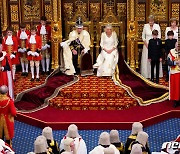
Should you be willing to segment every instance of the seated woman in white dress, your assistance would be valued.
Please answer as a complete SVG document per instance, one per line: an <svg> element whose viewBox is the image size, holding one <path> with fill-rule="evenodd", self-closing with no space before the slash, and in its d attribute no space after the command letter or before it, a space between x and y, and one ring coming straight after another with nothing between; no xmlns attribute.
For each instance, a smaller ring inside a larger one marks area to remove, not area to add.
<svg viewBox="0 0 180 154"><path fill-rule="evenodd" d="M173 38L178 40L178 20L175 18L171 18L170 21L170 27L166 27L165 34L165 39L168 39L167 33L169 32L167 31L173 31L174 33L174 37Z"/></svg>
<svg viewBox="0 0 180 154"><path fill-rule="evenodd" d="M101 40L100 45L102 50L97 59L97 63L95 64L94 64L93 68L97 68L97 76L112 76L115 71L116 64L118 63L118 51L117 49L118 41L116 32L114 31L113 30L111 25L106 25L105 30L106 31L101 34Z"/></svg>

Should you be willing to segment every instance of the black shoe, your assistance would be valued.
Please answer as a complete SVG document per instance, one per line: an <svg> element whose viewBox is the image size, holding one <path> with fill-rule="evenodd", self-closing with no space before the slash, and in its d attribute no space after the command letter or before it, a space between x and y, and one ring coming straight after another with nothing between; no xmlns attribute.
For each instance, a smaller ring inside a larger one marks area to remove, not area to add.
<svg viewBox="0 0 180 154"><path fill-rule="evenodd" d="M36 81L40 81L40 79L38 78L36 78Z"/></svg>
<svg viewBox="0 0 180 154"><path fill-rule="evenodd" d="M180 102L176 101L174 101L174 103L173 107L175 108L179 106L180 106Z"/></svg>
<svg viewBox="0 0 180 154"><path fill-rule="evenodd" d="M159 84L159 80L156 80L156 83Z"/></svg>
<svg viewBox="0 0 180 154"><path fill-rule="evenodd" d="M42 75L45 75L45 73L46 72L42 71Z"/></svg>
<svg viewBox="0 0 180 154"><path fill-rule="evenodd" d="M47 71L46 74L49 75L50 75L50 71Z"/></svg>
<svg viewBox="0 0 180 154"><path fill-rule="evenodd" d="M34 77L33 79L32 77L30 81L34 81Z"/></svg>
<svg viewBox="0 0 180 154"><path fill-rule="evenodd" d="M28 72L25 72L25 75L23 76L27 77L28 76Z"/></svg>
<svg viewBox="0 0 180 154"><path fill-rule="evenodd" d="M152 82L154 82L154 79L151 79Z"/></svg>
<svg viewBox="0 0 180 154"><path fill-rule="evenodd" d="M21 76L25 76L25 72L23 72L22 71Z"/></svg>
<svg viewBox="0 0 180 154"><path fill-rule="evenodd" d="M16 82L16 79L13 79L14 82Z"/></svg>

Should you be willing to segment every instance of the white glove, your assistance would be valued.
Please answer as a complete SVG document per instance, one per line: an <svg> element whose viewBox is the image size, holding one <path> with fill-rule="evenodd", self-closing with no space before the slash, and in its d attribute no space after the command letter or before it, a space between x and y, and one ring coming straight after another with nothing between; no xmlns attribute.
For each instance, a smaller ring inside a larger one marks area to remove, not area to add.
<svg viewBox="0 0 180 154"><path fill-rule="evenodd" d="M45 46L48 48L50 48L50 45L46 44Z"/></svg>
<svg viewBox="0 0 180 154"><path fill-rule="evenodd" d="M4 71L4 67L0 67L0 71Z"/></svg>
<svg viewBox="0 0 180 154"><path fill-rule="evenodd" d="M28 57L30 55L32 55L32 51L28 51L27 53Z"/></svg>
<svg viewBox="0 0 180 154"><path fill-rule="evenodd" d="M64 47L66 43L64 42L62 42L60 43L61 47Z"/></svg>
<svg viewBox="0 0 180 154"><path fill-rule="evenodd" d="M34 55L38 57L39 55L39 53L35 52L34 51Z"/></svg>
<svg viewBox="0 0 180 154"><path fill-rule="evenodd" d="M89 50L85 48L84 51L84 53L85 55L88 51Z"/></svg>
<svg viewBox="0 0 180 154"><path fill-rule="evenodd" d="M16 55L12 54L10 56L11 60L13 58L15 58L15 56Z"/></svg>
<svg viewBox="0 0 180 154"><path fill-rule="evenodd" d="M41 50L46 50L47 49L46 45L42 47Z"/></svg>
<svg viewBox="0 0 180 154"><path fill-rule="evenodd" d="M19 47L18 52L23 53L23 49L21 47L20 49Z"/></svg>
<svg viewBox="0 0 180 154"><path fill-rule="evenodd" d="M31 52L31 55L34 56L35 56L35 52Z"/></svg>
<svg viewBox="0 0 180 154"><path fill-rule="evenodd" d="M25 52L27 51L26 48L21 49Z"/></svg>

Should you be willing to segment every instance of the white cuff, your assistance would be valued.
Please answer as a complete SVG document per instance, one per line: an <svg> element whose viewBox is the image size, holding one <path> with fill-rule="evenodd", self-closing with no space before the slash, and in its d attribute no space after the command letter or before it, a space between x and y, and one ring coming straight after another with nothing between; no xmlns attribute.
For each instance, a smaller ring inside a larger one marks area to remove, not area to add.
<svg viewBox="0 0 180 154"><path fill-rule="evenodd" d="M45 46L42 47L41 50L46 50L47 48L46 44Z"/></svg>
<svg viewBox="0 0 180 154"><path fill-rule="evenodd" d="M64 42L62 42L60 43L61 47L64 47L66 43Z"/></svg>
<svg viewBox="0 0 180 154"><path fill-rule="evenodd" d="M26 48L21 49L25 52L27 51Z"/></svg>
<svg viewBox="0 0 180 154"><path fill-rule="evenodd" d="M4 71L4 67L1 67L1 70Z"/></svg>
<svg viewBox="0 0 180 154"><path fill-rule="evenodd" d="M34 51L34 55L38 57L39 55L39 53L35 52Z"/></svg>
<svg viewBox="0 0 180 154"><path fill-rule="evenodd" d="M84 50L84 54L86 54L89 50L85 48Z"/></svg>
<svg viewBox="0 0 180 154"><path fill-rule="evenodd" d="M32 51L28 51L27 53L28 57L30 55L32 55Z"/></svg>
<svg viewBox="0 0 180 154"><path fill-rule="evenodd" d="M13 58L15 58L15 56L16 55L12 54L10 56L11 60Z"/></svg>
<svg viewBox="0 0 180 154"><path fill-rule="evenodd" d="M46 46L45 44L46 48L50 48L50 45L46 44Z"/></svg>
<svg viewBox="0 0 180 154"><path fill-rule="evenodd" d="M22 52L23 51L21 47L20 49L19 47L18 52Z"/></svg>

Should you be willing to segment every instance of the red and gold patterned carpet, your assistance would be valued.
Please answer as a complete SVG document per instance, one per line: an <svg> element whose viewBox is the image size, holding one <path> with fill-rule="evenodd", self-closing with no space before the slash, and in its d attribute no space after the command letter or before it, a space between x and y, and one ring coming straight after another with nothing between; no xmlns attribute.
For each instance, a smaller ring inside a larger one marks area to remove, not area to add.
<svg viewBox="0 0 180 154"><path fill-rule="evenodd" d="M88 77L79 77L79 81L72 85L64 88L60 90L57 96L49 101L50 106L57 108L61 110L122 110L130 108L139 104L136 100L129 96L127 92L122 88L114 84L114 83L111 78L107 77L102 77L90 76ZM44 83L47 76L40 76L41 79L40 82L35 82L37 81L31 82L30 79L30 75L27 77L22 77L20 71L16 76L17 81L15 83L15 97L19 93L30 88L38 86ZM160 79L160 84L168 86L168 82L164 82L166 81L164 79Z"/></svg>

